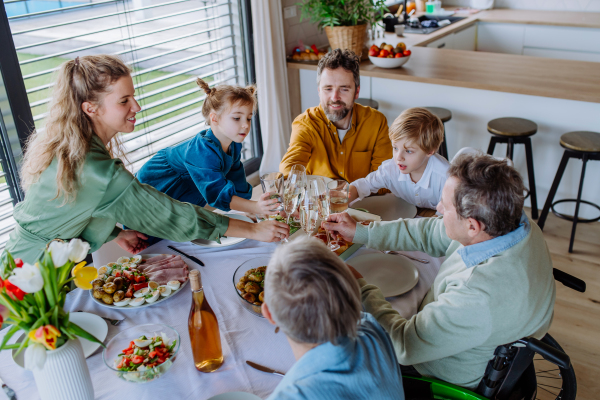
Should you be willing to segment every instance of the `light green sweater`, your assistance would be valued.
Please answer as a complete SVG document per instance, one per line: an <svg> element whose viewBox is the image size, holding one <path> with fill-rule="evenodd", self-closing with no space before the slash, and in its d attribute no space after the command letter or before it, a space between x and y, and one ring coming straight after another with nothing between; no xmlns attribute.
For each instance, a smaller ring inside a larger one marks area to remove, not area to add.
<svg viewBox="0 0 600 400"><path fill-rule="evenodd" d="M371 313L391 336L399 362L404 365L412 365L423 375L433 377L469 388L475 388L483 376L488 360L492 357L496 347L529 336L540 338L544 336L551 324L555 299L555 285L552 270L552 261L541 231L535 223L529 222L531 229L521 241L471 267L467 267L458 249L472 250L473 246L465 247L447 237L442 217L371 223L369 227L358 225L354 241L375 249L421 251L436 257L446 257L432 286L420 306L417 314L407 320L391 307L377 287L361 279L362 299L367 312ZM481 253L475 256L483 258Z"/></svg>

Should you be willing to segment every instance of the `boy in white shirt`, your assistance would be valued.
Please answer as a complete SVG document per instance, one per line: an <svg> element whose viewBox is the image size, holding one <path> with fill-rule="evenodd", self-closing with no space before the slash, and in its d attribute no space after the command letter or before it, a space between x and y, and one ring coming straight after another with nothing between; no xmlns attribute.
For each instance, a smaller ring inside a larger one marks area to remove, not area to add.
<svg viewBox="0 0 600 400"><path fill-rule="evenodd" d="M424 108L410 108L400 114L389 129L389 135L393 149L393 159L384 161L378 169L365 177L351 183L349 197L350 202L363 198L383 188L390 190L394 195L420 208L435 210L441 196L442 190L446 180L446 172L449 166L448 160L436 153L444 138L444 126L440 119ZM434 216L434 211L429 213Z"/></svg>

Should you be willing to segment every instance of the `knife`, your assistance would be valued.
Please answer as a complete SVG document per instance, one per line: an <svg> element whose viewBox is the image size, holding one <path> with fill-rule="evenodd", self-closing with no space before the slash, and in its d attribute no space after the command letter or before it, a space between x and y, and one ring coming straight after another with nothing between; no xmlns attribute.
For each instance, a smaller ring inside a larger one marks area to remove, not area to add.
<svg viewBox="0 0 600 400"><path fill-rule="evenodd" d="M2 388L9 400L17 400L17 398L15 392L4 383L0 377L0 383Z"/></svg>
<svg viewBox="0 0 600 400"><path fill-rule="evenodd" d="M277 375L281 376L285 376L285 374L261 365L255 363L251 361L246 361L247 364L251 367L260 371Z"/></svg>
<svg viewBox="0 0 600 400"><path fill-rule="evenodd" d="M206 265L202 262L202 261L197 258L193 256L191 256L177 249L172 246L166 246L170 249L182 255L196 263L203 267Z"/></svg>

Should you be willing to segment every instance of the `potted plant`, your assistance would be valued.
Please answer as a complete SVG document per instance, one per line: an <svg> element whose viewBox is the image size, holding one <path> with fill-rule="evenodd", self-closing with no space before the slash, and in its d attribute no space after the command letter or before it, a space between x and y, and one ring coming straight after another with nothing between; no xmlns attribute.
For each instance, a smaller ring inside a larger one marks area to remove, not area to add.
<svg viewBox="0 0 600 400"><path fill-rule="evenodd" d="M307 18L313 23L317 23L320 28L325 30L331 47L334 49L338 48L351 50L360 57L363 50L368 24L374 25L377 21L387 10L384 0L305 0L299 4L301 12L301 20Z"/></svg>
<svg viewBox="0 0 600 400"><path fill-rule="evenodd" d="M3 254L0 269L0 324L5 323L11 326L0 344L0 349L17 349L17 354L25 350L25 368L32 370L41 399L80 400L94 399L93 388L90 376L78 336L103 345L98 339L69 320L69 313L64 311L68 283L73 280L79 286L78 278L91 271L83 271L95 267L85 267L85 262L80 263L89 251L90 245L78 239L74 239L69 243L54 241L50 244L41 259L34 266L14 258L7 251ZM25 331L21 343L7 344L13 335L19 331Z"/></svg>

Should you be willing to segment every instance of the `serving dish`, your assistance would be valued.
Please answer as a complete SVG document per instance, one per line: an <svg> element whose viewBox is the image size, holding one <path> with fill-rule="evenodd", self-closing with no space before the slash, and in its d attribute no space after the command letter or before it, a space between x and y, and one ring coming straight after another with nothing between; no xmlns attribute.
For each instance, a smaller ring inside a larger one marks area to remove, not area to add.
<svg viewBox="0 0 600 400"><path fill-rule="evenodd" d="M177 357L181 342L179 333L173 328L167 325L161 324L148 324L132 327L124 330L120 332L110 340L103 352L103 360L106 366L120 378L126 381L136 383L146 383L157 379L161 377L171 368ZM171 344L175 341L175 345L169 358L163 363L154 367L141 371L124 371L117 369L117 363L124 349L127 349L132 341L143 336L149 338L157 335L161 335L166 344Z"/></svg>
<svg viewBox="0 0 600 400"><path fill-rule="evenodd" d="M384 58L369 56L371 62L378 67L383 68L389 69L398 68L402 66L408 62L411 56L406 56L398 58Z"/></svg>
<svg viewBox="0 0 600 400"><path fill-rule="evenodd" d="M181 283L177 289L171 290L169 295L165 296L160 296L152 303L148 302L144 302L143 304L135 306L130 305L118 306L111 304L107 304L103 301L94 297L93 294L93 289L89 290L90 296L94 302L101 306L108 308L123 310L139 309L142 308L156 305L161 303L173 297L183 289L188 283L190 279L186 279L185 282ZM142 260L146 260L164 254L141 254Z"/></svg>
<svg viewBox="0 0 600 400"><path fill-rule="evenodd" d="M248 301L242 297L242 295L236 286L240 280L249 270L265 266L267 266L270 260L270 257L258 257L246 261L239 266L234 273L233 278L233 286L239 300L244 308L251 313L259 317L264 318L261 311L261 306Z"/></svg>

